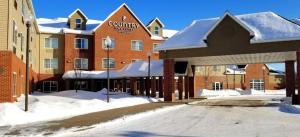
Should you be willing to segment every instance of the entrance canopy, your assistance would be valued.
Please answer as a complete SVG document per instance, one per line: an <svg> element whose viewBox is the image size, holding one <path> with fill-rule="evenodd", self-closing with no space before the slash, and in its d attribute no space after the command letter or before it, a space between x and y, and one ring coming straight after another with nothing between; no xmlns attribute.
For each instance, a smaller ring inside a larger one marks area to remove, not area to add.
<svg viewBox="0 0 300 137"><path fill-rule="evenodd" d="M155 49L156 50L160 51L160 59L173 59L176 61L187 61L193 65L215 65L238 64L265 63L270 63L283 62L289 60L293 61L296 60L296 51L300 51L300 26L272 12L266 12L234 16L227 12L223 17L199 20L195 21L190 25L179 32Z"/></svg>

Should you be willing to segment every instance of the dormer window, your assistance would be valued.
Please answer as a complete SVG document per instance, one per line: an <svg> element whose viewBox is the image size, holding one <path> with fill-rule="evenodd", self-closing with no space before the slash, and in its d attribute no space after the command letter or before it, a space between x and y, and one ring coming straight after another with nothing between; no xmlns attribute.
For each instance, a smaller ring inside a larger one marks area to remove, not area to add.
<svg viewBox="0 0 300 137"><path fill-rule="evenodd" d="M75 19L75 29L82 29L82 20L78 18L79 19Z"/></svg>
<svg viewBox="0 0 300 137"><path fill-rule="evenodd" d="M155 26L154 29L154 35L159 35L159 27Z"/></svg>

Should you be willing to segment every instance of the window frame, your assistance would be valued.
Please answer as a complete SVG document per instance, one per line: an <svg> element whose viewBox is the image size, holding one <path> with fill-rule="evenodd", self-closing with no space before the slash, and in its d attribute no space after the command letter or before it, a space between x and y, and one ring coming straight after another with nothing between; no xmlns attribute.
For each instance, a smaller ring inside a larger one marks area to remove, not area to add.
<svg viewBox="0 0 300 137"><path fill-rule="evenodd" d="M109 69L115 69L116 67L116 62L115 58L109 58L109 59L109 60L113 60L114 62L114 67L110 67L110 63L111 62L107 63L103 60L108 59L108 58L107 58L102 58L102 67L103 69L107 69L108 68L104 66L108 64L109 64Z"/></svg>
<svg viewBox="0 0 300 137"><path fill-rule="evenodd" d="M153 31L154 35L159 36L160 34L160 28L157 26L156 25L153 29ZM156 29L157 27L157 31Z"/></svg>
<svg viewBox="0 0 300 137"><path fill-rule="evenodd" d="M80 18L76 18L75 21L75 29L81 29L82 29L82 19ZM77 23L77 20L80 20L80 23ZM77 25L80 25L80 27L78 28Z"/></svg>
<svg viewBox="0 0 300 137"><path fill-rule="evenodd" d="M87 58L74 58L74 69L84 70L88 70L89 68L89 59ZM82 67L78 68L76 66L76 60L81 60L80 62L80 66ZM83 60L86 60L87 62L87 68L83 68L82 65L83 67Z"/></svg>
<svg viewBox="0 0 300 137"><path fill-rule="evenodd" d="M58 63L58 58L44 58L43 62L44 60L44 69L58 69L59 64ZM49 64L50 67L48 67L50 68L46 67L45 63L46 65L46 60L49 60L50 61ZM53 63L53 61L56 61L56 63ZM54 65L52 64L56 64L56 66Z"/></svg>
<svg viewBox="0 0 300 137"><path fill-rule="evenodd" d="M131 44L131 50L136 51L143 51L144 47L143 42L142 40L131 40L130 46ZM134 45L133 47L133 42L137 42L135 43L140 42L141 42L141 48L137 49L133 49L134 46L136 47L136 45Z"/></svg>
<svg viewBox="0 0 300 137"><path fill-rule="evenodd" d="M223 89L223 82L214 82L212 83L213 85L213 90L215 91L219 91ZM218 87L218 88L217 89L217 87Z"/></svg>
<svg viewBox="0 0 300 137"><path fill-rule="evenodd" d="M102 38L102 49L107 50L108 50L108 48L105 46L105 42L106 38ZM113 38L111 38L113 44L114 43L114 45L110 48L109 49L111 50L115 49L116 45L116 40ZM113 41L114 41L115 42L113 42Z"/></svg>
<svg viewBox="0 0 300 137"><path fill-rule="evenodd" d="M47 37L47 38L44 38L44 48L47 49L58 49L59 45L59 41L58 38L51 37ZM53 44L53 40L56 40L57 43L55 44L58 46L55 47L54 48L52 42ZM46 42L48 38L49 39L49 47L46 46Z"/></svg>
<svg viewBox="0 0 300 137"><path fill-rule="evenodd" d="M89 46L89 40L87 38L75 38L74 41L74 47L75 49L88 50ZM87 44L86 47L81 48L77 48L77 43L75 42L79 39L81 40L81 44L85 44L85 42ZM86 39L86 42L85 41Z"/></svg>
<svg viewBox="0 0 300 137"><path fill-rule="evenodd" d="M263 79L254 79L250 80L250 84L249 82L250 86L251 91L252 90L256 90L260 91L264 90L264 86L265 82ZM255 85L258 84L260 85Z"/></svg>
<svg viewBox="0 0 300 137"><path fill-rule="evenodd" d="M54 92L58 92L58 88L59 86L57 81L43 81L43 92L45 92L45 87L45 83L49 82L50 84L50 91L46 91L47 92L51 93ZM55 87L51 85L54 83L55 83L56 87L56 91L53 90L52 92L52 87Z"/></svg>

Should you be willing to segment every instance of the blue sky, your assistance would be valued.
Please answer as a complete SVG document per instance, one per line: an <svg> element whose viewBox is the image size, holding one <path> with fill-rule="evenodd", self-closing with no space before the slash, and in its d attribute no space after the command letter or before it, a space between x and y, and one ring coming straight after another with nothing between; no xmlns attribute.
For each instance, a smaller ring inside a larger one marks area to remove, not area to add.
<svg viewBox="0 0 300 137"><path fill-rule="evenodd" d="M300 0L33 0L37 18L43 17L47 18L66 17L76 9L79 8L91 19L96 19L103 20L113 11L123 3L125 3L131 8L144 24L145 24L155 17L159 17L161 21L165 24L166 28L179 30L190 24L193 20L207 18L217 17L222 15L226 10L235 15L248 13L268 11L272 11L287 18L300 18L300 14L299 10ZM284 70L283 65L271 65L282 70Z"/></svg>

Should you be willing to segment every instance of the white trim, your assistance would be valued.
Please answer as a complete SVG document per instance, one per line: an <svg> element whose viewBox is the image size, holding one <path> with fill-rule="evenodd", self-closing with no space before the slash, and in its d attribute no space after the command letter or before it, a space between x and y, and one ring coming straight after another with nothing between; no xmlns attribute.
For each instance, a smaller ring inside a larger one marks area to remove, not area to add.
<svg viewBox="0 0 300 137"><path fill-rule="evenodd" d="M144 49L144 44L143 40L131 40L130 43L130 47L131 51L143 51ZM140 41L142 44L142 49L140 50L132 49L132 43L133 41L138 42Z"/></svg>
<svg viewBox="0 0 300 137"><path fill-rule="evenodd" d="M226 13L222 16L223 17L219 19L213 26L214 27L211 27L209 31L204 35L203 40L206 40L208 36L208 34L209 36L211 32L224 20L226 16L229 16L230 17L244 28L250 33L250 35L254 36L254 32L247 26L243 23L237 18L229 13L230 12L224 12Z"/></svg>
<svg viewBox="0 0 300 137"><path fill-rule="evenodd" d="M68 17L70 19L76 12L80 12L84 17L87 21L88 19L88 18L78 7L76 10L71 13Z"/></svg>
<svg viewBox="0 0 300 137"><path fill-rule="evenodd" d="M145 26L133 12L124 2L121 6L120 6L114 11L100 24L95 28L93 30L94 32L104 24L106 24L104 23L108 21L108 19L109 19L118 11L123 7L127 8L128 10L138 22L138 24L139 22L142 26L150 36L151 38L152 36L152 34Z"/></svg>
<svg viewBox="0 0 300 137"><path fill-rule="evenodd" d="M147 26L148 27L152 25L155 21L157 21L162 25L163 29L165 26L159 19L157 16L156 18L151 21Z"/></svg>

